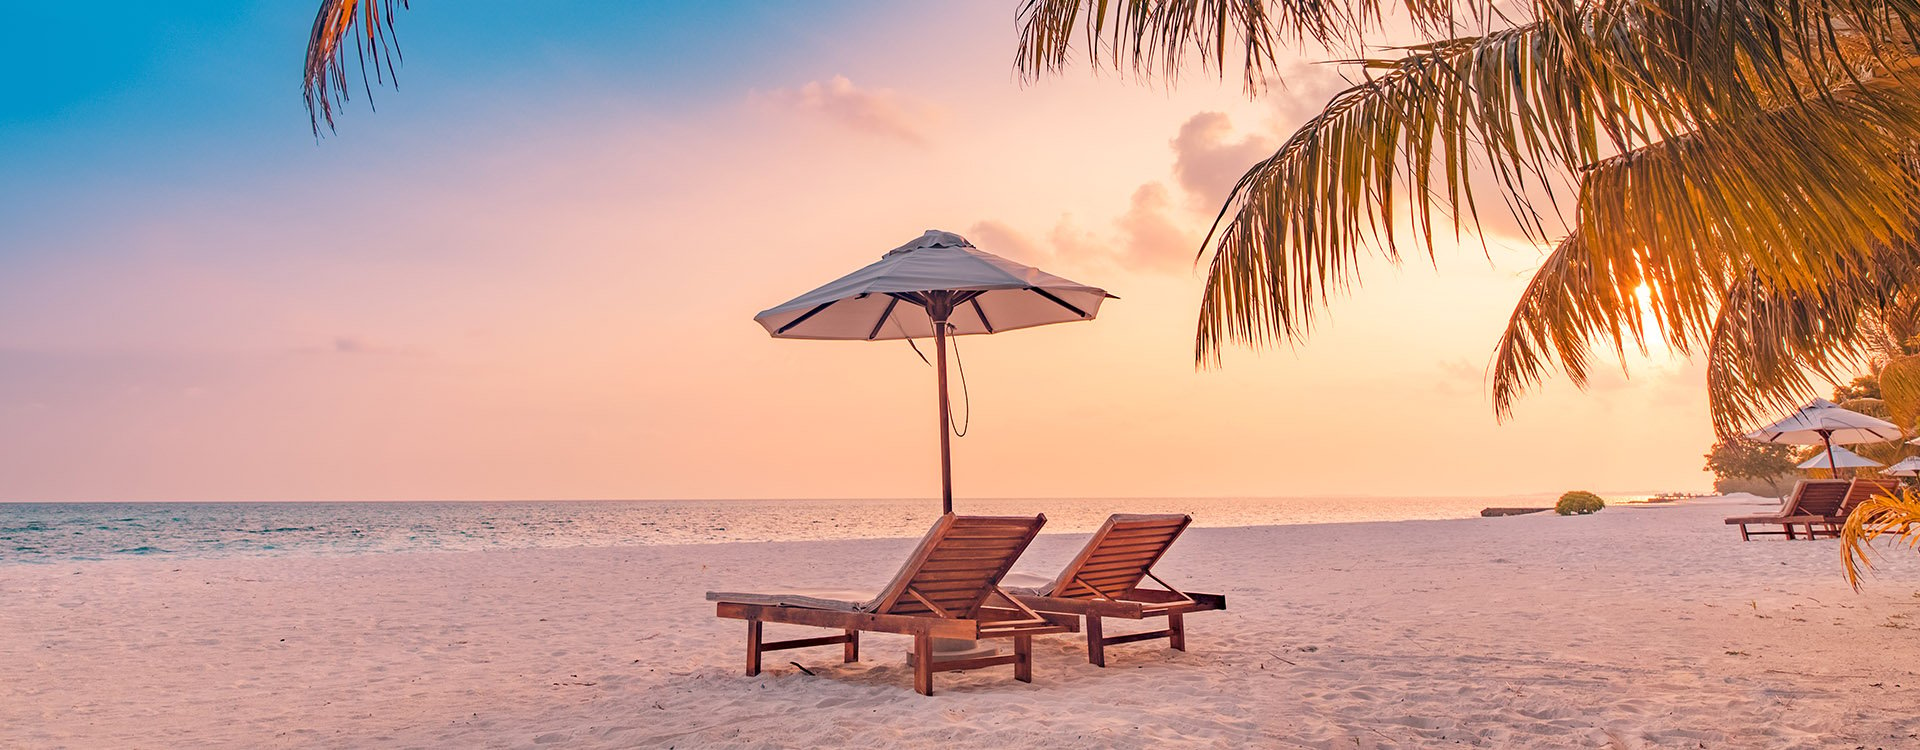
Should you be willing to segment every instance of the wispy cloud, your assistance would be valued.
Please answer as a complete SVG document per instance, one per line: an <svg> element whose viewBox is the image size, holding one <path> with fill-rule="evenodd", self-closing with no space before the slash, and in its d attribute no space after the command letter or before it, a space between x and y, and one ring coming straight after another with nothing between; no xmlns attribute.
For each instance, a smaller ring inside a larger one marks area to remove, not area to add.
<svg viewBox="0 0 1920 750"><path fill-rule="evenodd" d="M860 87L845 76L837 75L828 80L808 82L800 87L753 94L755 99L781 108L818 115L840 125L854 130L893 138L917 145L923 145L928 142L927 132L939 115L935 107L892 90Z"/></svg>

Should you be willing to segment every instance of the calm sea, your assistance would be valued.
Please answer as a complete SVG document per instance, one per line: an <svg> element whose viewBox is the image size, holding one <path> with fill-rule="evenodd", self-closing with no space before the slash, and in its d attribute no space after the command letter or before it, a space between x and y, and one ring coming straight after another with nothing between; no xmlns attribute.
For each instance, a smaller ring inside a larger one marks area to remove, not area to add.
<svg viewBox="0 0 1920 750"><path fill-rule="evenodd" d="M910 500L412 502L136 503L0 503L0 564L63 562L149 556L206 557L366 553L544 547L646 545L919 536L938 514L936 501ZM1194 515L1198 527L1457 518L1472 517L1489 505L1551 505L1546 498L1453 498L969 499L957 503L962 513L996 515L1046 513L1049 533L1092 531L1112 512L1184 512Z"/></svg>

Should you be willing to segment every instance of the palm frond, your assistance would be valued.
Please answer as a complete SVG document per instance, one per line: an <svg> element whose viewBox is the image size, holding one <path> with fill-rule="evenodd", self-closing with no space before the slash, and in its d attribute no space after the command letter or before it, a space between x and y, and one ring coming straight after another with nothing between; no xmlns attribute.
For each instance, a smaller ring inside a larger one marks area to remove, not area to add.
<svg viewBox="0 0 1920 750"><path fill-rule="evenodd" d="M1328 0L1025 0L1017 13L1021 31L1014 66L1028 80L1065 69L1077 38L1085 45L1087 61L1093 67L1131 68L1138 75L1176 79L1190 54L1207 70L1224 76L1234 55L1242 64L1244 84L1249 93L1258 91L1275 62L1275 53L1283 44L1310 39L1325 45L1358 35L1366 23L1378 21L1381 0L1342 2ZM1401 0L1422 19L1445 19L1450 13L1449 0Z"/></svg>
<svg viewBox="0 0 1920 750"><path fill-rule="evenodd" d="M1577 233L1562 241L1535 273L1515 309L1495 351L1492 369L1493 399L1497 415L1508 416L1519 394L1541 382L1556 362L1572 382L1584 388L1590 371L1592 346L1598 340L1610 341L1617 355L1622 355L1629 341L1644 350L1646 341L1642 310L1634 290L1641 283L1640 269L1634 265L1616 266L1600 263L1587 251L1581 237Z"/></svg>
<svg viewBox="0 0 1920 750"><path fill-rule="evenodd" d="M1724 437L1740 434L1766 417L1786 411L1818 389L1815 377L1830 382L1845 380L1845 374L1865 363L1868 352L1861 342L1864 329L1861 302L1843 283L1808 293L1782 292L1771 289L1751 276L1737 283L1727 294L1706 347L1707 381L1710 412L1717 435Z"/></svg>
<svg viewBox="0 0 1920 750"><path fill-rule="evenodd" d="M1596 289L1603 283L1646 285L1653 292L1647 304L1665 344L1684 355L1705 343L1715 426L1722 435L1734 434L1753 417L1804 396L1815 374L1832 380L1877 345L1861 315L1905 316L1892 306L1896 290L1913 285L1920 185L1902 154L1920 133L1920 91L1877 77L1823 101L1785 106L1734 126L1696 130L1606 161L1583 174L1575 234L1550 260L1518 306L1494 357L1495 413L1505 417L1518 393L1540 382L1557 357L1578 384L1585 375L1585 341L1608 337L1619 350L1629 338L1644 346L1643 330L1628 288Z"/></svg>
<svg viewBox="0 0 1920 750"><path fill-rule="evenodd" d="M395 65L400 56L392 26L395 6L407 8L409 0L322 0L311 33L305 56L303 93L314 133L319 136L322 123L330 130L334 127L334 110L349 99L347 75L347 52L352 49L360 74L362 86L370 98L372 82L397 84Z"/></svg>
<svg viewBox="0 0 1920 750"><path fill-rule="evenodd" d="M1898 496L1877 496L1861 503L1848 516L1841 533L1841 546L1845 571L1849 582L1856 590L1860 589L1864 573L1871 569L1870 549L1873 542L1883 536L1889 536L1905 543L1909 548L1920 549L1920 498L1911 490L1903 489Z"/></svg>

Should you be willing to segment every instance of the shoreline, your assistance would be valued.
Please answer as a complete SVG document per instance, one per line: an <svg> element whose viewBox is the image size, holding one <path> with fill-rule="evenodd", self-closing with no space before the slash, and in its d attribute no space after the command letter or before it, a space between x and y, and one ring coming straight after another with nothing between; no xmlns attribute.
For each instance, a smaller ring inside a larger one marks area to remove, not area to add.
<svg viewBox="0 0 1920 750"><path fill-rule="evenodd" d="M523 549L588 549L634 547L702 547L731 544L771 544L808 541L853 541L871 539L917 539L924 530L924 524L909 527L895 523L898 528L877 534L855 534L807 539L745 539L677 540L638 543L618 538L585 539L578 543L553 544L547 543L518 544L508 543L464 548L427 545L409 548L309 546L296 542L289 546L269 550L256 547L236 546L230 549L181 551L162 548L156 552L132 553L125 549L79 557L49 558L43 554L0 554L0 568L18 565L35 566L71 564L94 564L124 561L155 560L163 561L350 557L365 555L466 553L471 552L496 552ZM1486 518L1476 510L1455 516L1350 520L1303 520L1288 522L1241 524L1217 521L1209 523L1209 514L1196 513L1193 529L1225 529L1339 525L1433 521L1468 521ZM1097 525L1097 521L1075 524L1072 520L1062 521L1060 515L1071 517L1076 513L1070 511L1064 514L1049 513L1051 531L1043 530L1042 537L1064 534L1088 534ZM1182 512L1181 499L1164 499L1164 503L1155 504L1154 512ZM1666 502L1618 502L1608 507L1628 508L1671 504ZM267 532L236 528L219 530L228 533L262 534ZM391 501L369 505L414 505L415 501ZM141 538L142 548L155 542L166 544L170 540ZM793 523L821 523L820 519L802 517L793 519ZM190 505L195 503L130 503L144 505ZM318 502L311 505L355 505L359 503ZM848 521L841 528L859 528L859 521ZM1403 502L1425 498L1383 498ZM1754 503L1773 503L1773 499L1757 498ZM1320 501L1326 498L1295 498L1302 501ZM435 505L439 501L424 501L420 505ZM653 526L658 522L646 521L643 526ZM546 501L526 501L531 506ZM874 503L899 503L889 500ZM983 512L991 515L994 508ZM292 531L313 531L307 528Z"/></svg>
<svg viewBox="0 0 1920 750"><path fill-rule="evenodd" d="M621 746L959 745L1149 746L1418 747L1472 745L1499 747L1884 746L1920 743L1920 673L1910 655L1920 612L1920 555L1887 549L1862 594L1847 590L1833 541L1742 541L1718 520L1759 500L1645 504L1582 517L1532 516L1191 529L1156 570L1176 585L1228 595L1230 609L1190 617L1188 653L1143 643L1110 648L1108 669L1090 667L1075 635L1036 639L1034 684L1015 683L1004 668L941 676L938 696L912 693L901 638L872 637L859 664L840 665L836 648L780 652L760 677L742 677L740 623L715 619L703 591L878 584L902 561L911 538L487 550L476 553L128 560L0 568L0 670L0 745L12 747ZM1086 535L1042 534L1016 570L1056 570Z"/></svg>

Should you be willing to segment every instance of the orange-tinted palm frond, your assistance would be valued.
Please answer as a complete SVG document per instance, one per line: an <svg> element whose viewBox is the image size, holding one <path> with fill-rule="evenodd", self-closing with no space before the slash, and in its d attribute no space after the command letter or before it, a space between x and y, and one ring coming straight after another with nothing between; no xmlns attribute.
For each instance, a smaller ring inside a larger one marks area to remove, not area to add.
<svg viewBox="0 0 1920 750"><path fill-rule="evenodd" d="M1635 291L1643 280L1641 269L1635 264L1615 265L1591 255L1577 232L1561 242L1533 276L1509 320L1495 352L1492 368L1493 398L1497 414L1508 415L1519 394L1541 382L1556 363L1574 384L1584 387L1591 369L1594 342L1607 341L1620 356L1629 342L1644 350L1646 342L1644 314Z"/></svg>
<svg viewBox="0 0 1920 750"><path fill-rule="evenodd" d="M1323 112L1306 122L1274 155L1253 166L1237 184L1207 240L1214 250L1197 334L1196 357L1203 364L1214 362L1226 342L1260 346L1305 335L1329 297L1353 282L1361 253L1371 251L1398 262L1400 222L1405 221L1422 252L1433 253L1435 227L1450 223L1456 234L1479 213L1471 179L1477 161L1497 179L1506 206L1536 238L1546 238L1534 191L1568 181L1573 168L1597 161L1604 153L1641 146L1688 126L1687 113L1668 107L1660 97L1629 87L1615 70L1639 66L1628 59L1640 53L1630 45L1570 41L1549 24L1539 23L1478 37L1453 39L1417 47L1400 60L1365 62L1373 77L1336 95Z"/></svg>
<svg viewBox="0 0 1920 750"><path fill-rule="evenodd" d="M1856 282L1838 279L1834 285L1806 293L1775 291L1751 277L1735 284L1726 297L1707 346L1707 381L1710 413L1718 436L1739 435L1766 418L1788 410L1820 389L1816 378L1831 384L1866 361L1864 307Z"/></svg>
<svg viewBox="0 0 1920 750"><path fill-rule="evenodd" d="M1841 534L1841 546L1845 571L1850 583L1856 590L1860 589L1864 573L1871 569L1870 546L1877 538L1887 536L1903 542L1911 549L1920 549L1920 498L1911 490L1903 489L1898 496L1878 496L1863 502L1849 514Z"/></svg>
<svg viewBox="0 0 1920 750"><path fill-rule="evenodd" d="M304 64L304 96L314 133L318 135L323 122L330 131L334 124L334 110L348 99L347 58L350 49L359 69L363 89L371 96L371 83L397 83L395 64L400 56L392 26L395 6L406 8L409 0L323 0L312 28Z"/></svg>
<svg viewBox="0 0 1920 750"><path fill-rule="evenodd" d="M1517 394L1539 382L1557 358L1577 383L1584 378L1586 342L1610 338L1616 350L1645 339L1631 285L1645 284L1652 292L1646 306L1661 340L1682 355L1706 346L1715 425L1726 436L1754 417L1808 395L1811 374L1831 379L1862 360L1874 338L1863 338L1862 317L1890 308L1897 290L1914 282L1915 238L1920 235L1920 185L1903 153L1920 138L1920 91L1878 76L1817 101L1787 105L1749 117L1736 126L1713 126L1670 138L1601 163L1583 173L1574 237L1554 256L1516 310L1497 352L1493 370L1496 414L1506 416Z"/></svg>

